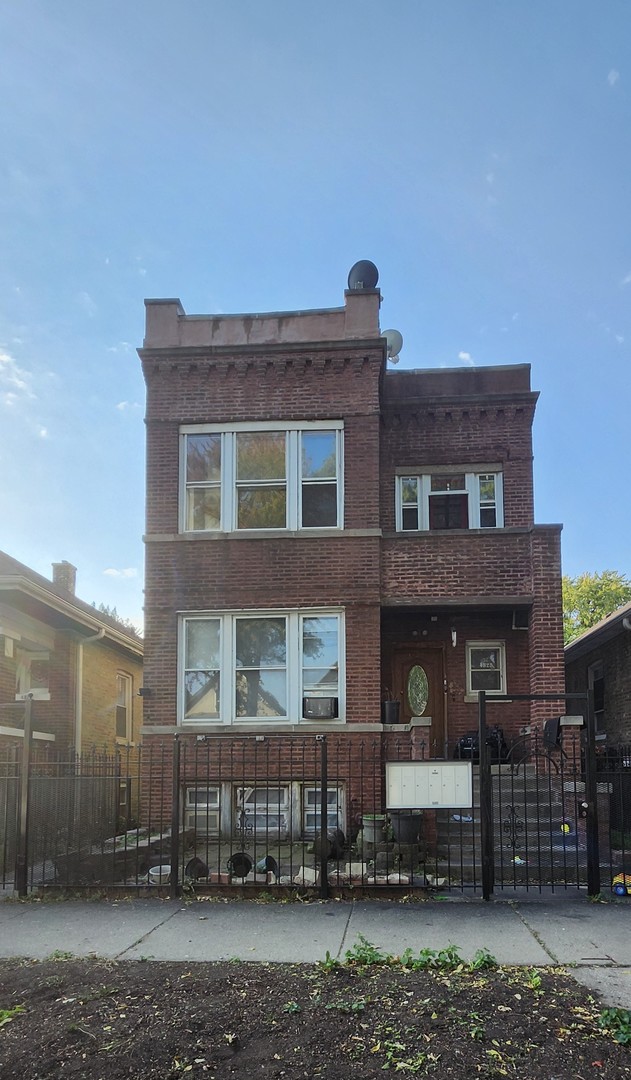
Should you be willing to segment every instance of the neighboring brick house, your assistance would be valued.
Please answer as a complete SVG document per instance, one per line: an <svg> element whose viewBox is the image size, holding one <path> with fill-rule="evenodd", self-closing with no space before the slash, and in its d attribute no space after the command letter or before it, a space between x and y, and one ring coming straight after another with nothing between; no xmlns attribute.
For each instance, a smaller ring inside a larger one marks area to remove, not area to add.
<svg viewBox="0 0 631 1080"><path fill-rule="evenodd" d="M352 756L366 732L383 733L382 763L389 758L393 730L381 724L383 698L399 701L398 739L415 745L411 756L452 757L459 737L477 726L477 692L564 693L559 525L534 525L531 427L538 394L530 390L530 366L386 371L387 345L379 327L379 289L347 289L343 308L249 315L187 316L178 300L146 300L146 336L140 354L147 387L147 488L145 678L144 736L149 745L168 744L177 732L186 743L206 734L325 733ZM489 723L499 723L509 738L544 715L540 704L513 702L489 707Z"/></svg>
<svg viewBox="0 0 631 1080"><path fill-rule="evenodd" d="M593 692L597 740L606 741L610 745L631 745L631 602L620 608L572 641L565 649L566 680L568 692L582 692L591 688Z"/></svg>
<svg viewBox="0 0 631 1080"><path fill-rule="evenodd" d="M69 562L54 563L52 582L4 553L0 552L0 743L19 737L12 734L23 725L19 702L28 694L32 695L33 728L38 738L54 736L55 748L62 754L72 750L79 754L95 749L110 749L139 742L143 703L137 693L142 684L143 641L113 619L75 597L76 569Z"/></svg>

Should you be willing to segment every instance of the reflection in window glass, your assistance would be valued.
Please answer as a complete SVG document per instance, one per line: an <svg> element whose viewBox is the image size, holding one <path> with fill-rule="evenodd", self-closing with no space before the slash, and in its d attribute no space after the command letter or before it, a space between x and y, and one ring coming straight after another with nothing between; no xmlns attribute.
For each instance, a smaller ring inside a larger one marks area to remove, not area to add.
<svg viewBox="0 0 631 1080"><path fill-rule="evenodd" d="M301 437L301 462L302 482L301 489L302 509L301 524L303 528L312 528L335 527L337 523L337 438L335 432L302 432Z"/></svg>
<svg viewBox="0 0 631 1080"><path fill-rule="evenodd" d="M286 620L282 618L241 618L236 621L236 716L241 717L275 717L287 715L286 632Z"/></svg>
<svg viewBox="0 0 631 1080"><path fill-rule="evenodd" d="M303 693L311 693L315 691L322 691L327 694L336 695L338 691L339 665L338 621L336 617L326 618L304 618L303 623Z"/></svg>

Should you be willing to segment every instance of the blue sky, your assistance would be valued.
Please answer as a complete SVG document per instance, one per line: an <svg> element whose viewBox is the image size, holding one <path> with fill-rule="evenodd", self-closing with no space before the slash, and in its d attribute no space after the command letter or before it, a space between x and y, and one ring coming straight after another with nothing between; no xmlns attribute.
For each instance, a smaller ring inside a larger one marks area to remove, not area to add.
<svg viewBox="0 0 631 1080"><path fill-rule="evenodd" d="M141 623L144 495L144 387L135 350L143 340L145 297L179 296L189 314L340 306L349 267L367 257L380 269L383 325L403 332L402 367L420 367L531 363L533 387L541 392L535 427L536 518L540 523L563 522L563 566L568 574L612 568L631 576L631 500L629 494L631 311L631 8L625 0L391 0L321 0L317 5L278 0L24 0L0 4L0 237L0 547L48 577L51 562L66 558L78 566L78 593L83 599L115 605L120 614Z"/></svg>

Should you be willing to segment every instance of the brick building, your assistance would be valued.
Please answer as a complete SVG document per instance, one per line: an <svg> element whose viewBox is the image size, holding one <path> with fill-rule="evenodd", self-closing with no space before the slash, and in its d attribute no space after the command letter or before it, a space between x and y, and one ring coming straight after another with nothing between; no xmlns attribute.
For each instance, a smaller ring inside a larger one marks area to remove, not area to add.
<svg viewBox="0 0 631 1080"><path fill-rule="evenodd" d="M0 738L4 745L20 737L22 715L19 703L31 694L33 726L36 740L53 742L62 755L71 750L80 754L95 748L108 750L139 742L143 703L137 693L142 684L143 642L115 621L75 596L76 568L67 562L54 563L52 581L0 551Z"/></svg>
<svg viewBox="0 0 631 1080"><path fill-rule="evenodd" d="M147 387L147 481L145 697L145 741L169 745L177 732L185 744L218 732L237 740L247 735L323 734L351 760L359 738L369 732L381 739L380 769L391 753L392 738L411 744L411 757L452 758L459 737L477 726L477 694L564 692L559 526L534 524L531 431L536 402L527 365L459 369L387 370L387 343L379 327L380 290L348 288L341 308L247 315L187 316L178 300L146 300L146 336L140 354ZM508 739L542 718L540 704L503 703L490 707L489 723L500 723ZM398 702L398 725L382 725L385 700ZM233 803L229 792L217 789L216 798Z"/></svg>
<svg viewBox="0 0 631 1080"><path fill-rule="evenodd" d="M580 635L565 648L566 679L568 691L583 692L588 689L593 690L597 737L601 743L631 745L631 603L623 606Z"/></svg>

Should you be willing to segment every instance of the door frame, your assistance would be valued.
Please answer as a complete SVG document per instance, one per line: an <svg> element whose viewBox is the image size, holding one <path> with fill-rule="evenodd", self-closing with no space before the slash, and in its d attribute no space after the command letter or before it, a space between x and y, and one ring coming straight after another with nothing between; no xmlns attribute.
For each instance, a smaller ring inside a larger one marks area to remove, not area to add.
<svg viewBox="0 0 631 1080"><path fill-rule="evenodd" d="M399 663L406 657L411 657L424 651L434 653L440 661L443 685L439 693L442 699L443 721L443 742L440 759L448 760L448 711L447 707L448 699L447 667L446 662L447 651L444 642L429 642L424 639L419 640L414 638L404 642L398 642L390 646L390 660L391 686L395 681L395 673ZM404 687L400 687L399 692L404 693Z"/></svg>

